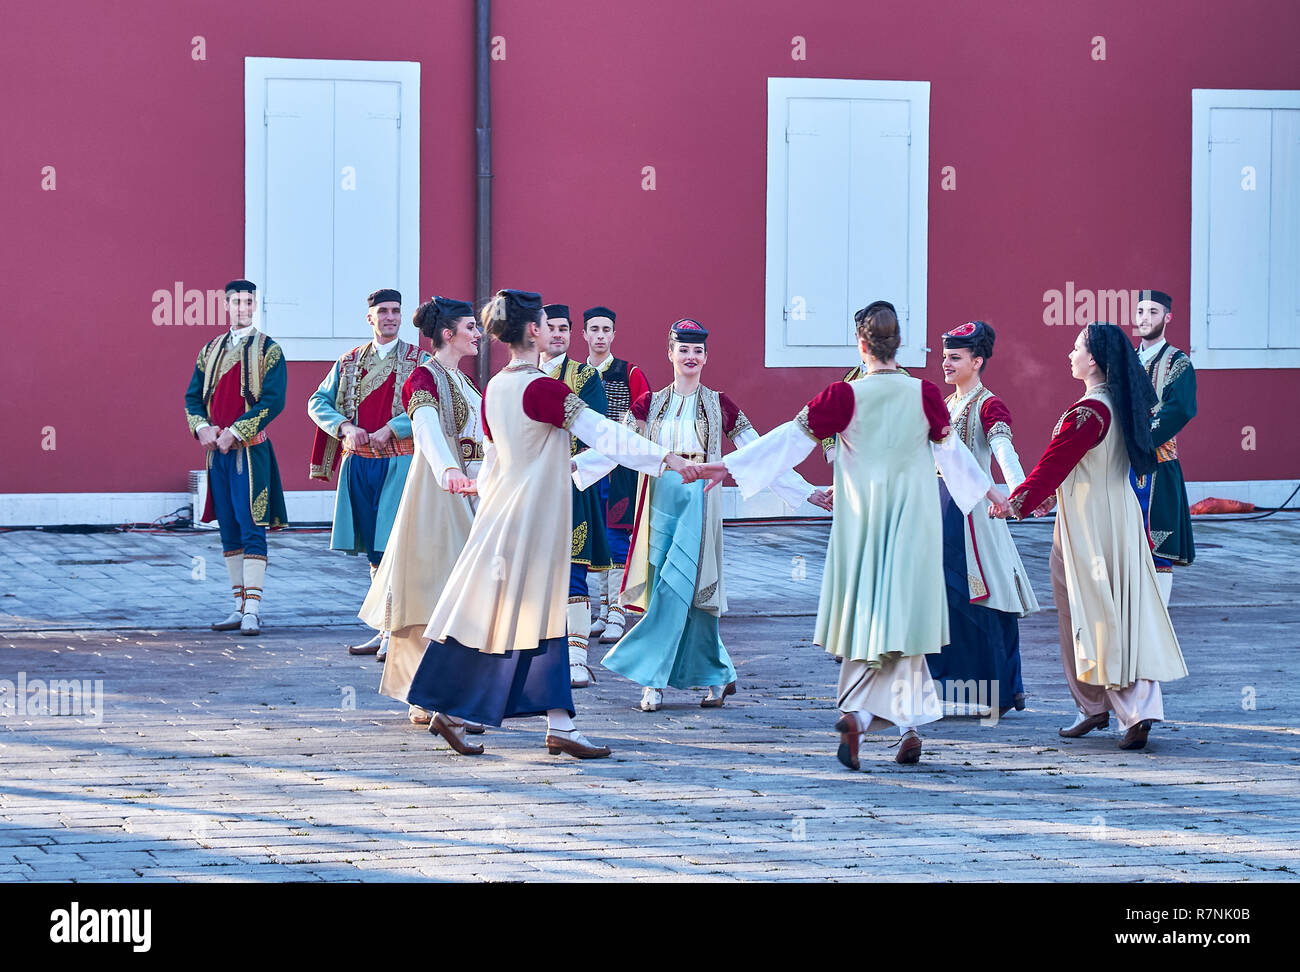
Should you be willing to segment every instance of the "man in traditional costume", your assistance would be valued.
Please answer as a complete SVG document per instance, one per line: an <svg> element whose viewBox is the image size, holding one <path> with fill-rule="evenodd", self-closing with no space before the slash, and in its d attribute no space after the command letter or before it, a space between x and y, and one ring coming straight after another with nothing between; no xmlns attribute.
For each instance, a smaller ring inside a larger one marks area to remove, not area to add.
<svg viewBox="0 0 1300 972"><path fill-rule="evenodd" d="M511 361L488 383L483 400L484 461L477 488L480 501L469 536L423 632L430 641L411 683L408 700L433 712L430 730L444 738L458 754L478 755L484 748L465 742L465 720L497 726L505 719L546 715L546 749L552 754L566 753L579 759L608 757L609 747L592 745L574 725L564 595L571 542L571 436L605 445L615 458L651 475L686 469L685 462L607 420L562 382L546 377L538 367L539 347L549 337L539 294L505 289L484 307L480 318L490 334L510 348Z"/></svg>
<svg viewBox="0 0 1300 972"><path fill-rule="evenodd" d="M572 533L568 611L568 638L572 688L586 688L594 677L587 661L591 626L590 601L587 582L588 571L604 572L611 569L612 563L603 509L598 493L579 491L575 485L572 489ZM548 339L540 348L540 367L545 375L565 383L574 394L601 415L605 415L608 407L606 392L598 372L590 366L567 356L572 334L568 305L550 304L545 308ZM571 445L571 455L575 455L587 445L575 438Z"/></svg>
<svg viewBox="0 0 1300 972"><path fill-rule="evenodd" d="M1011 708L1025 709L1017 620L1040 609L1029 579L1005 521L988 516L989 503L982 499L971 512L963 514L940 479L950 643L939 653L926 656L931 675L940 684L946 712L983 715L996 709L1001 715ZM942 365L946 382L957 389L946 401L954 433L966 446L988 476L995 457L1010 490L1025 479L1012 440L1012 417L1004 401L983 385L982 378L994 348L995 332L985 321L973 321L944 333Z"/></svg>
<svg viewBox="0 0 1300 972"><path fill-rule="evenodd" d="M1080 330L1070 357L1071 373L1085 384L1085 394L1059 419L1046 452L997 515L1043 515L1057 508L1051 566L1064 672L1080 714L1072 725L1060 730L1061 737L1076 738L1109 725L1109 710L1114 710L1125 733L1118 746L1124 750L1144 749L1152 723L1164 719L1161 682L1183 677L1188 673L1161 593L1140 507L1130 483L1130 471L1149 476L1158 463L1149 418L1156 399L1150 382L1121 328L1100 322Z"/></svg>
<svg viewBox="0 0 1300 972"><path fill-rule="evenodd" d="M235 602L235 612L211 626L216 630L239 630L242 635L260 634L260 611L267 560L266 529L288 526L281 480L267 428L284 407L288 371L280 346L256 327L256 286L243 278L226 284L225 297L231 329L206 344L199 353L186 396L186 412L190 430L207 451L207 488L202 523L216 519Z"/></svg>
<svg viewBox="0 0 1300 972"><path fill-rule="evenodd" d="M1167 343L1165 333L1172 316L1172 297L1160 290L1141 290L1135 313L1135 328L1140 337L1138 357L1153 385L1158 401L1151 420L1152 438L1157 451L1157 464L1154 471L1144 477L1133 473L1133 484L1147 521L1162 598L1168 604L1172 586L1173 567L1191 565L1195 556L1191 517L1185 483L1178 454L1177 435L1196 414L1196 376L1189 355Z"/></svg>
<svg viewBox="0 0 1300 972"><path fill-rule="evenodd" d="M897 763L919 762L923 745L916 727L942 718L942 708L924 658L949 642L936 463L949 492L963 513L969 513L983 496L996 505L1005 501L951 428L949 413L936 386L902 373L893 360L901 337L895 313L878 302L854 315L865 372L859 381L832 383L791 421L719 461L687 470L683 477L707 476L715 487L730 472L745 496L751 496L803 461L822 440L836 435L834 512L813 643L842 659L837 697L840 763L857 771L861 740L866 732L894 724L900 733Z"/></svg>
<svg viewBox="0 0 1300 972"><path fill-rule="evenodd" d="M337 467L339 475L330 547L351 554L366 553L373 579L385 549L414 452L411 423L402 401L403 386L427 353L397 337L401 321L401 294L386 287L369 294L367 318L373 332L372 340L349 351L336 361L308 401L307 412L317 426L309 470L311 478L331 481ZM349 653L356 655L375 654L382 650L389 630L384 629L362 644L349 647Z"/></svg>
<svg viewBox="0 0 1300 972"><path fill-rule="evenodd" d="M418 366L402 386L401 395L412 429L415 450L385 551L358 617L377 631L391 631L379 693L406 703L410 684L427 644L423 631L473 525L474 495L465 491L477 476L483 459L482 397L475 383L457 366L462 358L477 354L481 333L470 303L438 296L418 306L413 322L432 343L435 352ZM430 713L414 704L408 706L408 716L414 724L429 724Z"/></svg>
<svg viewBox="0 0 1300 972"><path fill-rule="evenodd" d="M638 475L624 466L617 466L595 486L606 517L606 528L613 566L609 572L593 571L588 573L588 587L595 592L594 602L595 613L590 634L599 636L600 643L615 643L623 636L626 624L626 613L619 599L629 550ZM584 337L589 349L587 363L599 373L608 399L607 417L621 424L632 402L650 391L649 383L640 368L612 354L616 317L614 310L597 305L584 311Z"/></svg>
<svg viewBox="0 0 1300 972"><path fill-rule="evenodd" d="M702 484L684 484L671 477L644 481L638 489L634 533L622 598L626 607L644 614L641 620L601 661L605 667L644 686L640 709L649 712L660 709L665 688L709 688L701 707L717 708L736 690L736 672L719 635L719 618L727 606L722 574L722 516L719 498L706 494ZM674 383L652 394L647 391L633 403L623 422L662 447L690 462L718 461L725 436L738 446L759 438L745 415L729 396L700 383L706 361L708 332L697 320L680 320L670 327L668 357L675 373ZM792 471L772 481L772 490L793 510L814 493L814 488ZM613 462L599 456L598 452L580 457L577 465L586 483L608 471Z"/></svg>

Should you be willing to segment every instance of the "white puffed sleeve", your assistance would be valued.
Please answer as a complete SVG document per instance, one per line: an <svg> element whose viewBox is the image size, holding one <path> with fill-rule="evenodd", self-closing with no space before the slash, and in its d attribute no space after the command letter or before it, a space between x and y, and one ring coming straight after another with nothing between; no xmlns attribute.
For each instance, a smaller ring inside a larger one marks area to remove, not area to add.
<svg viewBox="0 0 1300 972"><path fill-rule="evenodd" d="M723 463L739 487L743 496L747 498L772 485L785 473L789 473L810 454L818 442L805 433L795 421L782 424L764 435L748 442L739 449L723 458ZM801 502L813 490L809 487L800 497Z"/></svg>
<svg viewBox="0 0 1300 972"><path fill-rule="evenodd" d="M1011 438L1005 435L998 435L989 439L989 445L1005 478L1009 491L1014 491L1026 479Z"/></svg>
<svg viewBox="0 0 1300 972"><path fill-rule="evenodd" d="M579 463L573 478L580 488L585 488L619 465L653 476L659 476L664 467L663 460L668 453L667 449L643 437L628 427L612 421L590 408L582 410L572 421L569 430L575 437L591 445L590 449L576 457L575 461L581 460L583 455L593 452L598 454Z"/></svg>
<svg viewBox="0 0 1300 972"><path fill-rule="evenodd" d="M440 424L436 418L434 409L426 407L416 408L412 420L413 436L441 488L446 489L449 474L454 471L460 472L459 462L453 454Z"/></svg>
<svg viewBox="0 0 1300 972"><path fill-rule="evenodd" d="M992 483L963 442L954 434L950 434L940 443L931 442L931 449L938 469L951 496L963 513L968 514L973 510L991 487Z"/></svg>
<svg viewBox="0 0 1300 972"><path fill-rule="evenodd" d="M792 469L787 469L779 474L768 486L792 511L802 505L815 489L801 476ZM759 434L751 427L744 430L735 436L733 441L737 447L741 448L759 440Z"/></svg>

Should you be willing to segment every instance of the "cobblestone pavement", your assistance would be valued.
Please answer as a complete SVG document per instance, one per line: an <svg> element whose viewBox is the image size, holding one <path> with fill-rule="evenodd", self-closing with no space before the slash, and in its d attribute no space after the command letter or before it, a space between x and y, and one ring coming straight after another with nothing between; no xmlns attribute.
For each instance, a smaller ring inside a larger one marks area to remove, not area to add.
<svg viewBox="0 0 1300 972"><path fill-rule="evenodd" d="M1157 726L1145 752L1121 753L1113 730L1074 741L1056 737L1073 713L1061 677L1052 610L1021 625L1029 708L992 726L956 717L928 727L920 766L897 766L886 733L870 737L856 775L834 761L834 662L809 644L827 528L825 524L728 526L726 569L732 608L722 632L738 668L740 691L722 710L700 710L698 693L668 691L668 707L651 715L636 710L639 688L610 673L575 695L583 730L616 750L613 759L581 762L545 754L541 719L488 731L483 757L461 757L405 719L404 707L375 695L380 665L346 655L342 645L364 632L355 620L365 565L326 551L325 533L273 536L264 635L252 639L200 630L226 609L225 579L215 536L207 533L60 535L27 530L0 534L0 679L16 683L0 710L0 880L872 880L1291 881L1300 871L1300 734L1295 719L1299 517L1285 514L1256 522L1197 521L1198 563L1176 577L1173 616L1192 675L1165 687L1167 723ZM55 679L102 681L102 706L90 714L48 715L35 688ZM1051 603L1046 564L1051 527L1032 522L1012 527L1042 600Z"/></svg>

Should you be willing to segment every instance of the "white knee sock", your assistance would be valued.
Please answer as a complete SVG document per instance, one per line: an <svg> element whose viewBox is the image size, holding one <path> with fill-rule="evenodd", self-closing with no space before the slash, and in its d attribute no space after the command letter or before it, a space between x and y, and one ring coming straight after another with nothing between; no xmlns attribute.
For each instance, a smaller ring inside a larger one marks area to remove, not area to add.
<svg viewBox="0 0 1300 972"><path fill-rule="evenodd" d="M574 730L575 726L573 721L567 710L561 709L553 709L547 711L548 730L555 730L565 732L570 732Z"/></svg>

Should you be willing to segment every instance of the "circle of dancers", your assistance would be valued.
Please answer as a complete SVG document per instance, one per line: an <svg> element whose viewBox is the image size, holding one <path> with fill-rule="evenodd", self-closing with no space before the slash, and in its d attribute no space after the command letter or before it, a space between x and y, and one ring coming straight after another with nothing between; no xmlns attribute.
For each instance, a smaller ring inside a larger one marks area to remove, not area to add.
<svg viewBox="0 0 1300 972"><path fill-rule="evenodd" d="M596 681L590 644L610 645L599 666L642 686L641 711L657 711L670 691L703 691L699 706L720 709L740 688L718 624L726 609L719 485L730 475L746 499L768 488L793 512L807 501L832 513L813 642L839 662L834 723L839 763L856 771L868 733L896 729L896 762L915 765L924 753L920 728L951 714L996 718L1025 707L1018 622L1040 607L1005 520L1056 514L1050 565L1064 677L1079 714L1059 735L1074 739L1118 721L1120 749L1141 749L1164 714L1160 684L1188 674L1167 610L1173 567L1192 563L1194 550L1176 435L1195 414L1195 375L1187 356L1164 341L1173 299L1159 290L1141 290L1135 317L1138 349L1114 323L1087 324L1067 352L1069 373L1083 388L1055 425L1050 444L1026 476L1014 446L1012 412L987 385L997 334L986 321L965 322L943 334L942 370L950 395L896 364L901 335L894 305L875 300L854 315L861 364L806 403L790 420L760 436L732 397L703 383L710 331L693 318L673 322L665 335L673 383L653 391L641 368L613 355L617 314L599 305L581 315L588 359L569 356L574 327L567 304L544 304L536 292L502 289L476 315L470 302L438 296L420 304L412 317L433 353L399 339L402 295L386 287L367 298L372 339L335 360L307 404L316 431L310 475L337 484L330 548L367 556L372 581L358 616L376 633L348 651L384 662L379 689L462 756L482 754L477 737L508 719L546 718L546 751L587 760L611 755L576 726L574 693ZM201 348L186 397L188 427L208 455L204 521L217 521L235 609L213 629L259 634L269 529L288 525L269 426L285 404L286 370L281 347L256 327L256 285L236 279L225 288L231 328ZM459 367L487 339L508 348L509 362L481 390ZM819 447L833 470L832 485L814 487L793 470ZM995 460L1009 491L991 479Z"/></svg>

